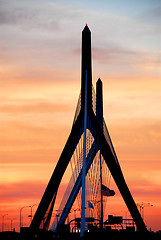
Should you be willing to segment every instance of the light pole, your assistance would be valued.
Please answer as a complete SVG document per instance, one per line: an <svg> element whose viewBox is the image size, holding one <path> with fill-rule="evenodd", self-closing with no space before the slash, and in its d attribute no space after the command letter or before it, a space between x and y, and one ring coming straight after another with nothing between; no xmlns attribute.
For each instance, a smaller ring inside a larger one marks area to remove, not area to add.
<svg viewBox="0 0 161 240"><path fill-rule="evenodd" d="M27 216L31 218L31 223L32 221L32 208L37 205L39 204L33 204L34 205L28 207L31 207L31 212L29 216Z"/></svg>
<svg viewBox="0 0 161 240"><path fill-rule="evenodd" d="M144 203L146 204L142 206L142 217L144 220L144 211L143 211L145 207L146 207L150 206L149 207L153 206L153 205L149 203Z"/></svg>
<svg viewBox="0 0 161 240"><path fill-rule="evenodd" d="M11 232L12 232L13 220L14 219L10 219L11 221Z"/></svg>
<svg viewBox="0 0 161 240"><path fill-rule="evenodd" d="M20 232L21 230L21 218L22 210L25 208L30 207L32 206L23 206L20 210Z"/></svg>
<svg viewBox="0 0 161 240"><path fill-rule="evenodd" d="M139 206L140 210L140 213L143 219L144 219L144 208L150 206L154 206L150 203L146 203L142 202L140 203L138 203L137 206Z"/></svg>
<svg viewBox="0 0 161 240"><path fill-rule="evenodd" d="M2 233L4 230L4 217L8 215L9 214L5 214L3 215L2 216Z"/></svg>
<svg viewBox="0 0 161 240"><path fill-rule="evenodd" d="M59 214L56 214L57 220L57 232L58 230L58 222Z"/></svg>
<svg viewBox="0 0 161 240"><path fill-rule="evenodd" d="M10 229L11 228L10 230L12 231L13 229L13 220L17 219L15 218L9 218L7 219L11 221Z"/></svg>
<svg viewBox="0 0 161 240"><path fill-rule="evenodd" d="M76 208L78 209L72 209L74 213L74 220L76 217L76 211L80 211L80 208Z"/></svg>

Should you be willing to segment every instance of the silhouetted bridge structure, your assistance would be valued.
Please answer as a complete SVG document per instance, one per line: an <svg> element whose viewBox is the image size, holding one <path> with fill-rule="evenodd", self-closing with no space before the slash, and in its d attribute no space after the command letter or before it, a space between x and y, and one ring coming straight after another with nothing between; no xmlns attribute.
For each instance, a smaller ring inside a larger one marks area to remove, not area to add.
<svg viewBox="0 0 161 240"><path fill-rule="evenodd" d="M69 164L71 164L72 171L72 175L65 193L59 208L59 214L57 214L51 226L51 230L55 232L59 229L63 229L73 205L77 199L80 212L80 220L77 228L80 232L80 236L84 236L85 232L88 232L89 228L90 227L94 229L94 224L87 224L87 221L91 216L96 219L99 219L99 229L103 231L105 224L103 214L103 196L114 196L115 192L109 189L109 186L107 182L109 171L113 178L128 209L136 226L137 230L141 233L147 232L145 224L140 214L124 178L120 165L111 140L103 115L103 85L101 79L98 79L96 86L96 93L92 84L92 71L91 48L91 32L86 24L82 32L82 59L81 82L81 89L76 110L71 132L62 152L49 182L42 198L30 226L30 232L36 232L40 229L49 230L50 223L59 187L61 183L64 174Z"/></svg>

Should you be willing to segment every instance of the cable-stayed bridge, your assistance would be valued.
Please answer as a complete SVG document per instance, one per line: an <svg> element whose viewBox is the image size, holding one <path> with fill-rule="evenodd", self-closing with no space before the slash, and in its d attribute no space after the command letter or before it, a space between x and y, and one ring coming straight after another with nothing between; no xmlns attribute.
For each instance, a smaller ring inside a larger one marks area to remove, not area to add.
<svg viewBox="0 0 161 240"><path fill-rule="evenodd" d="M112 176L135 223L138 231L146 231L146 227L126 183L109 134L103 115L103 85L101 79L98 79L96 86L96 93L92 84L92 73L91 50L91 32L86 24L82 32L82 58L81 81L81 89L71 131L67 141L49 182L30 226L31 231L35 231L40 228L49 229L50 222L58 191L60 185L64 174L69 164L71 165L72 172L70 180L59 207L60 212L59 219L57 215L51 226L51 230L55 231L58 225L60 226L64 225L67 218L74 203L77 201L77 205L81 212L80 224L81 236L83 236L86 229L86 224L91 216L99 221L100 228L102 228L104 219L103 218L103 194L115 194L108 188L111 176Z"/></svg>

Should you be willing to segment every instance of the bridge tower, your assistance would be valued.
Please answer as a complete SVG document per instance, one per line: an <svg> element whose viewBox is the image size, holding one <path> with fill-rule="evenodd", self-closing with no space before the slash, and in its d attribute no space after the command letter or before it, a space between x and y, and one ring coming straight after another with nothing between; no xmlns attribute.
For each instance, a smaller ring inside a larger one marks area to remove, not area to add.
<svg viewBox="0 0 161 240"><path fill-rule="evenodd" d="M74 184L63 206L63 210L59 219L59 225L63 225L81 188L82 190L81 221L81 235L83 236L85 229L85 207L86 177L97 153L99 152L101 157L103 158L117 186L128 209L137 227L137 231L146 231L146 227L134 201L134 200L126 183L119 163L103 116L103 107L102 84L101 79L98 79L96 87L96 96L93 92L92 77L91 42L91 31L86 24L82 32L82 55L81 78L81 91L72 127L71 131L66 143L55 168L38 207L30 226L31 231L36 231L40 228L48 229L49 227L53 209L57 195L58 189L64 174L77 146L83 137L83 144L78 161L83 156L82 164L79 170ZM86 133L91 135L92 139L90 147L86 148ZM102 214L101 212L101 221L103 224ZM100 163L100 170L102 167Z"/></svg>

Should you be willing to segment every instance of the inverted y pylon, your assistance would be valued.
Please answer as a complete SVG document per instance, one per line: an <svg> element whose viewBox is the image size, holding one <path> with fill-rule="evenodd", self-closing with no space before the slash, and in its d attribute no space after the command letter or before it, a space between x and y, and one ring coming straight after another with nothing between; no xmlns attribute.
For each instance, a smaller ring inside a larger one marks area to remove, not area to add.
<svg viewBox="0 0 161 240"><path fill-rule="evenodd" d="M57 164L46 189L33 219L30 226L31 230L35 231L40 228L43 223L43 228L48 228L57 193L60 183L75 149L81 137L84 132L84 124L85 104L87 109L86 110L87 118L86 127L91 133L94 139L92 146L86 158L86 167L85 174L87 174L89 168L97 152L100 151L122 196L129 211L139 231L146 231L146 227L130 192L126 183L123 175L115 152L108 132L106 126L103 116L102 82L100 79L97 81L96 96L96 113L93 109L92 92L92 75L91 52L91 33L87 25L86 25L82 32L82 61L81 84L81 102L80 107L77 111L69 137L64 148ZM64 208L64 211L60 217L59 224L64 224L66 218L69 211L72 206L82 184L82 170L81 170L66 204ZM87 91L87 94L84 93ZM65 210L68 209L68 212Z"/></svg>

